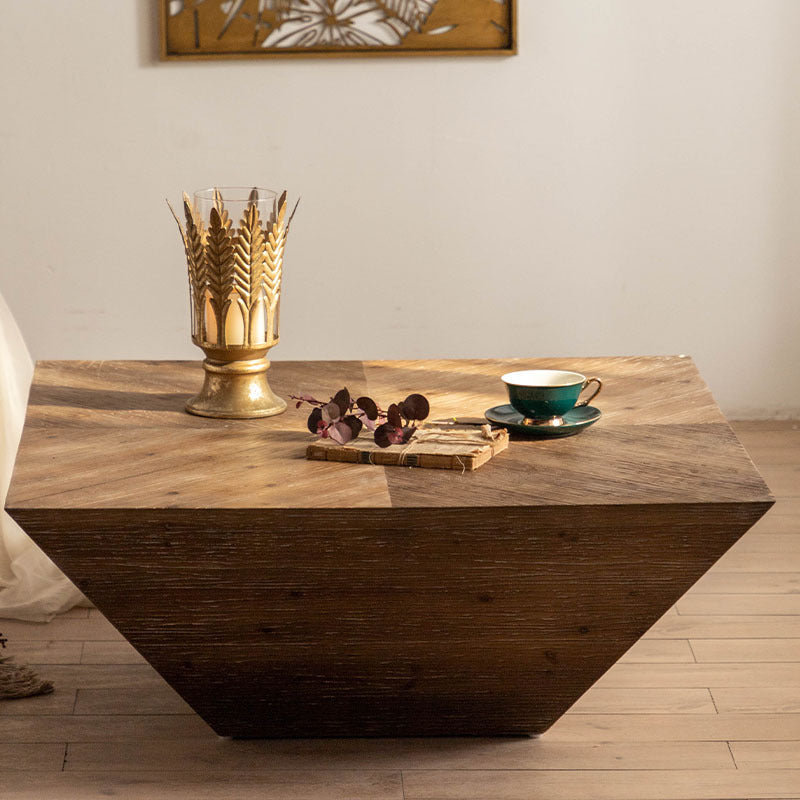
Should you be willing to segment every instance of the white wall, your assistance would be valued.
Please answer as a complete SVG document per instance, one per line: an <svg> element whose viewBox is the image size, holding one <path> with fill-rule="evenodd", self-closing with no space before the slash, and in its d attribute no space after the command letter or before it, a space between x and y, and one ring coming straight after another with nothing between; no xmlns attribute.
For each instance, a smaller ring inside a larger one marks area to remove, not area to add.
<svg viewBox="0 0 800 800"><path fill-rule="evenodd" d="M512 58L358 59L161 63L157 60L157 9L154 0L0 0L0 232L0 287L38 358L200 358L188 339L185 271L181 246L163 197L211 184L284 186L303 197L287 254L281 343L274 358L358 358L691 353L729 415L800 416L800 1L783 0L520 0L520 55Z"/></svg>

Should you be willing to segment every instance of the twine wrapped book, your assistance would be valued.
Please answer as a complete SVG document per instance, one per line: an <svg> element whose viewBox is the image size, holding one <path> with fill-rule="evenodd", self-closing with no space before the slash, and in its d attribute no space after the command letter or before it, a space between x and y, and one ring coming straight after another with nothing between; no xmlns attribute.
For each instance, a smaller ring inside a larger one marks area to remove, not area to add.
<svg viewBox="0 0 800 800"><path fill-rule="evenodd" d="M311 460L322 460L388 466L400 466L455 470L462 472L475 470L508 447L509 438L506 429L494 428L489 425L461 424L450 422L431 422L422 425L408 444L382 448L375 444L371 437L361 437L345 445L338 444L329 439L319 440L307 446L306 457Z"/></svg>

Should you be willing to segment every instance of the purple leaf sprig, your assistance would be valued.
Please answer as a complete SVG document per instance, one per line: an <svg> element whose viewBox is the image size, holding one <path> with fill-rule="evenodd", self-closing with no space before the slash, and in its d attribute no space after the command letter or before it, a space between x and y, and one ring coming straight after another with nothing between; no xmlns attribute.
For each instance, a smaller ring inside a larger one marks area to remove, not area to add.
<svg viewBox="0 0 800 800"><path fill-rule="evenodd" d="M417 429L417 424L428 417L430 410L428 399L420 394L411 394L399 403L392 403L385 412L371 398L364 395L353 400L347 388L342 388L328 401L321 401L310 395L290 395L299 409L305 402L313 407L307 421L309 431L323 438L329 438L340 444L346 444L356 438L365 427L374 434L374 440L381 448L396 444L405 444L412 438Z"/></svg>
<svg viewBox="0 0 800 800"><path fill-rule="evenodd" d="M430 410L428 401L422 394L412 394L399 404L391 404L386 414L386 421L375 430L374 440L381 447L387 447L392 444L405 444L412 438L417 428L416 423L427 418Z"/></svg>

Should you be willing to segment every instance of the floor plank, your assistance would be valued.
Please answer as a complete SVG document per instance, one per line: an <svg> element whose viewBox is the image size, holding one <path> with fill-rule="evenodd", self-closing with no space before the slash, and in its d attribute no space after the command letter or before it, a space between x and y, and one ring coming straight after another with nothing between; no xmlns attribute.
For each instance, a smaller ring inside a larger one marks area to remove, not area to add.
<svg viewBox="0 0 800 800"><path fill-rule="evenodd" d="M763 572L739 573L730 573L715 567L700 579L685 596L690 596L697 593L736 594L749 593L766 594L764 593L785 594L800 593L800 573Z"/></svg>
<svg viewBox="0 0 800 800"><path fill-rule="evenodd" d="M800 616L742 615L678 615L667 618L663 618L645 634L647 638L685 638L689 639L706 638L800 638Z"/></svg>
<svg viewBox="0 0 800 800"><path fill-rule="evenodd" d="M0 716L0 742L123 742L128 743L142 741L211 739L216 740L217 736L198 716L189 714L171 715L148 715L143 713L130 715L52 715L45 718L32 715Z"/></svg>
<svg viewBox="0 0 800 800"><path fill-rule="evenodd" d="M77 641L55 641L51 640L31 641L24 641L14 640L4 651L0 651L0 656L13 656L18 663L34 663L42 665L61 664L76 664L80 663L83 650L83 642Z"/></svg>
<svg viewBox="0 0 800 800"><path fill-rule="evenodd" d="M735 765L726 742L588 743L506 738L484 739L453 739L274 741L191 741L120 743L90 743L70 744L65 770L114 771L130 772L140 769L157 769L164 772L210 769L235 773L301 769L313 764L314 770L383 769L490 769L497 770L590 769L733 769Z"/></svg>
<svg viewBox="0 0 800 800"><path fill-rule="evenodd" d="M78 690L74 713L79 715L154 714L194 714L192 710L171 688L165 685L146 689L139 688L133 689L123 688L117 689L99 688Z"/></svg>
<svg viewBox="0 0 800 800"><path fill-rule="evenodd" d="M752 552L732 549L718 561L717 566L723 572L741 572L796 573L800 572L800 553L796 550L764 552L758 553L756 559Z"/></svg>
<svg viewBox="0 0 800 800"><path fill-rule="evenodd" d="M596 683L594 687L611 688L650 688L735 687L739 688L773 686L800 688L800 664L795 663L721 664L696 663L684 665L677 671L672 665L656 664L617 664Z"/></svg>
<svg viewBox="0 0 800 800"><path fill-rule="evenodd" d="M86 618L78 618L67 616L57 617L49 623L33 623L4 619L0 619L0 630L8 640L9 646L18 641L38 641L49 640L72 641L99 640L120 640L125 638L104 617L96 615Z"/></svg>
<svg viewBox="0 0 800 800"><path fill-rule="evenodd" d="M655 714L662 713L681 714L716 713L716 709L707 688L638 688L630 689L606 688L595 686L588 690L570 709L570 713L601 714L627 714L644 713Z"/></svg>
<svg viewBox="0 0 800 800"><path fill-rule="evenodd" d="M118 797L124 800L276 800L403 800L402 776L397 772L360 771L343 773L303 769L295 772L289 771L252 775L219 775L212 771L198 774L188 772L165 775L159 772L99 773L62 772L53 774L18 772L4 790L3 800L105 800L109 797Z"/></svg>
<svg viewBox="0 0 800 800"><path fill-rule="evenodd" d="M455 771L409 771L403 773L405 800L671 800L750 800L754 798L800 798L800 770L683 770L679 769L662 771Z"/></svg>
<svg viewBox="0 0 800 800"><path fill-rule="evenodd" d="M126 641L87 641L84 645L81 663L86 664L137 664L146 663L145 659Z"/></svg>
<svg viewBox="0 0 800 800"><path fill-rule="evenodd" d="M7 716L28 715L72 714L76 699L76 691L57 687L52 694L28 697L26 698L0 701L0 719Z"/></svg>
<svg viewBox="0 0 800 800"><path fill-rule="evenodd" d="M40 743L29 743L23 744L0 741L0 794L2 794L4 780L3 773L19 770L38 770L54 772L60 772L64 761L66 742Z"/></svg>
<svg viewBox="0 0 800 800"><path fill-rule="evenodd" d="M739 769L800 769L800 740L792 741L744 741L731 743L731 752Z"/></svg>
<svg viewBox="0 0 800 800"><path fill-rule="evenodd" d="M712 688L711 692L716 706L720 712L744 713L800 713L800 688L769 687L759 688Z"/></svg>
<svg viewBox="0 0 800 800"><path fill-rule="evenodd" d="M736 543L727 553L743 554L743 553L764 555L781 554L795 555L800 553L800 535L762 533L752 529Z"/></svg>
<svg viewBox="0 0 800 800"><path fill-rule="evenodd" d="M715 663L726 662L735 663L766 662L797 662L796 670L800 671L800 639L693 639L690 644L699 663Z"/></svg>
<svg viewBox="0 0 800 800"><path fill-rule="evenodd" d="M800 739L800 714L765 714L761 713L743 714L730 713L685 715L669 714L577 714L569 713L557 721L542 737L546 741L578 741L598 743L608 741L689 742L696 741L771 740Z"/></svg>
<svg viewBox="0 0 800 800"><path fill-rule="evenodd" d="M69 689L119 689L148 691L152 689L167 688L163 678L151 667L147 664L123 665L118 664L110 665L45 665L31 664L41 677L51 681L60 688Z"/></svg>
<svg viewBox="0 0 800 800"><path fill-rule="evenodd" d="M683 597L677 604L679 615L768 615L773 616L800 615L800 593L792 595L747 593L743 594L707 594L693 593Z"/></svg>

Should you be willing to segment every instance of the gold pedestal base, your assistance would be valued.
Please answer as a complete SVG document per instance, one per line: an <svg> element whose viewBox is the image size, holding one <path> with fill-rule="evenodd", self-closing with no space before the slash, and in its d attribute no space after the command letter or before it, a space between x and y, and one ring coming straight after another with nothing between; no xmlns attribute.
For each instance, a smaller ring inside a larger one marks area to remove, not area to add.
<svg viewBox="0 0 800 800"><path fill-rule="evenodd" d="M266 374L271 362L265 357L247 360L223 361L207 358L203 362L205 373L204 384L201 391L186 404L186 412L201 416L228 419L246 419L273 416L281 413L288 407L285 401L273 393L268 383Z"/></svg>

